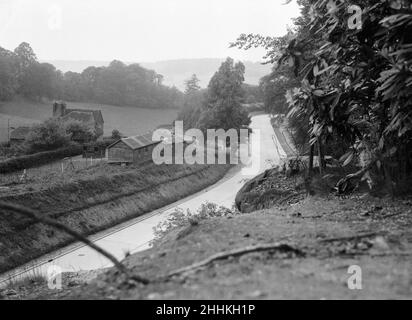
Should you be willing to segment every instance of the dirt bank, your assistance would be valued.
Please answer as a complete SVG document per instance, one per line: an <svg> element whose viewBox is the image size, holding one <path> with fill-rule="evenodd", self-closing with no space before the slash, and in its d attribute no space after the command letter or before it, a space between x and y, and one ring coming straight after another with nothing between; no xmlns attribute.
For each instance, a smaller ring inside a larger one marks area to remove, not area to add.
<svg viewBox="0 0 412 320"><path fill-rule="evenodd" d="M238 193L236 197L235 202L237 209L243 213L248 213L260 210L271 208L275 206L279 207L296 203L303 199L306 193L304 185L303 173L292 178L288 178L284 173L280 172L277 167L266 171L247 182Z"/></svg>
<svg viewBox="0 0 412 320"><path fill-rule="evenodd" d="M86 235L92 234L143 214L162 207L203 189L221 179L231 166L219 165L212 166L204 165L188 166L182 165L158 166L152 165L144 168L144 170L132 169L109 175L94 175L68 183L54 184L48 189L1 197L1 201L8 201L20 204L34 209L57 220ZM0 219L0 273L13 268L70 243L72 238L49 227L39 224L12 212L2 212ZM103 166L99 171L108 172L111 168Z"/></svg>

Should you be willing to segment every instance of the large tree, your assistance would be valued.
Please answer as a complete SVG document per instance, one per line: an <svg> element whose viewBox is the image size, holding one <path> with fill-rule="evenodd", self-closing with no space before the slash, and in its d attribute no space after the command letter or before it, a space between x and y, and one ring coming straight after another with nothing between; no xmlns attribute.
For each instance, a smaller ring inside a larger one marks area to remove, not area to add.
<svg viewBox="0 0 412 320"><path fill-rule="evenodd" d="M17 72L17 79L21 87L21 83L26 74L28 70L33 64L37 63L37 57L30 45L31 44L25 43L27 42L22 42L19 46L15 48L14 53L17 59L17 63L18 67Z"/></svg>
<svg viewBox="0 0 412 320"><path fill-rule="evenodd" d="M21 93L30 98L39 99L46 97L52 99L58 97L59 90L58 85L58 81L59 75L57 71L53 65L46 63L41 63L35 62L26 69L24 74L21 79L20 88L20 93Z"/></svg>
<svg viewBox="0 0 412 320"><path fill-rule="evenodd" d="M200 84L199 86L200 81L197 77L196 74L193 74L190 79L186 80L185 83L185 94L187 95L200 90L201 89Z"/></svg>
<svg viewBox="0 0 412 320"><path fill-rule="evenodd" d="M238 129L250 125L250 118L246 110L241 106L244 98L244 92L242 86L244 79L245 68L242 62L234 63L233 58L228 58L222 64L219 69L212 78L208 86L207 99L199 120L198 125L201 129L222 129L226 130L233 129Z"/></svg>
<svg viewBox="0 0 412 320"><path fill-rule="evenodd" d="M17 87L17 80L15 76L15 61L12 57L0 55L0 101L9 100L14 97Z"/></svg>
<svg viewBox="0 0 412 320"><path fill-rule="evenodd" d="M199 119L203 104L204 104L204 90L201 90L199 84L200 80L198 79L196 75L192 75L192 77L185 81L186 85L184 98L182 107L178 115L178 119L183 121L184 129L190 129L196 127L197 123Z"/></svg>
<svg viewBox="0 0 412 320"><path fill-rule="evenodd" d="M298 28L296 36L285 46L280 46L274 40L271 44L266 38L254 35L242 35L236 44L245 47L255 44L265 45L273 59L281 64L286 61L303 80L299 87L289 96L291 114L301 114L309 116L309 131L312 145L327 146L334 137L346 140L349 144L343 144L347 152L342 158L343 164L350 164L355 158L362 165L363 169L347 178L360 177L367 180L372 184L384 178L391 191L410 185L404 180L412 173L412 89L412 6L409 0L354 1L300 0L304 10L303 17L310 21L305 28ZM348 179L344 179L338 186L344 186Z"/></svg>

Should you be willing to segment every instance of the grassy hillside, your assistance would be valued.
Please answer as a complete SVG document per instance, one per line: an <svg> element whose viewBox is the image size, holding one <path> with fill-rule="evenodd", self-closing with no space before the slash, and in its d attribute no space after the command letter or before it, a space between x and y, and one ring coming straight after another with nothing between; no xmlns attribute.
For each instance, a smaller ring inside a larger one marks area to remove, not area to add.
<svg viewBox="0 0 412 320"><path fill-rule="evenodd" d="M105 123L104 129L106 135L110 135L113 129L117 129L125 135L131 135L142 134L157 127L159 125L172 122L176 118L178 110L157 110L128 107L121 107L88 103L68 103L68 108L100 109L102 111ZM10 124L15 127L32 123L44 120L52 116L52 102L46 103L33 102L21 98L17 98L13 101L9 102L0 102L0 141L7 141L7 118L11 119Z"/></svg>

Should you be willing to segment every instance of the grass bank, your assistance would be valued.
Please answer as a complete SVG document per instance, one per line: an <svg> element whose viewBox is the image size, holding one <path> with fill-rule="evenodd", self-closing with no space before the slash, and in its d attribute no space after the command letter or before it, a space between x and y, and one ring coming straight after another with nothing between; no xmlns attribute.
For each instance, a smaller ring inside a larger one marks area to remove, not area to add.
<svg viewBox="0 0 412 320"><path fill-rule="evenodd" d="M26 206L35 209L40 213L56 219L85 235L90 235L169 204L203 189L221 179L229 169L230 165L164 165L160 166L150 165L141 170L135 169L104 175L95 175L62 184L53 184L47 189L0 197L0 201L8 201ZM72 242L69 236L53 229L11 212L2 212L0 219L0 273L32 260ZM101 166L100 171L108 173L109 165Z"/></svg>

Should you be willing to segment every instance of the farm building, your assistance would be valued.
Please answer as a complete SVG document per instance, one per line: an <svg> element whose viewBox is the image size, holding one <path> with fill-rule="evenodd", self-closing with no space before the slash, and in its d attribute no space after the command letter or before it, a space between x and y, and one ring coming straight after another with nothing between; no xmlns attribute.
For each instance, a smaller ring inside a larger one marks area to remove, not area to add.
<svg viewBox="0 0 412 320"><path fill-rule="evenodd" d="M156 145L161 142L152 142L152 133L148 133L148 134L123 138L114 143L107 148L108 160L109 163L116 163L139 164L153 160L152 159L152 152Z"/></svg>
<svg viewBox="0 0 412 320"><path fill-rule="evenodd" d="M30 132L31 128L29 127L22 126L15 129L10 133L10 143L14 144L18 144L23 143Z"/></svg>
<svg viewBox="0 0 412 320"><path fill-rule="evenodd" d="M65 102L55 102L53 105L53 117L58 118L65 122L73 120L74 121L78 121L86 124L88 128L94 131L98 138L103 136L104 130L104 122L102 114L100 110L78 109L71 109L67 108Z"/></svg>

